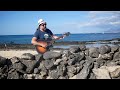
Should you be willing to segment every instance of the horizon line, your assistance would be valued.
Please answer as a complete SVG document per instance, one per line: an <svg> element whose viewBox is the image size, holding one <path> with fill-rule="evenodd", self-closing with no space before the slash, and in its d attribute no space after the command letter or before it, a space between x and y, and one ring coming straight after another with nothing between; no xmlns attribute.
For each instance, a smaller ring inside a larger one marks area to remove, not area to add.
<svg viewBox="0 0 120 90"><path fill-rule="evenodd" d="M6 35L34 35L32 34L3 34ZM70 33L73 34L99 34L97 33ZM103 33L102 31L101 34L105 34L108 33L111 34L109 32ZM61 33L53 33L56 34L63 34ZM114 34L113 31L112 33ZM2 35L1 34L1 36L2 36Z"/></svg>

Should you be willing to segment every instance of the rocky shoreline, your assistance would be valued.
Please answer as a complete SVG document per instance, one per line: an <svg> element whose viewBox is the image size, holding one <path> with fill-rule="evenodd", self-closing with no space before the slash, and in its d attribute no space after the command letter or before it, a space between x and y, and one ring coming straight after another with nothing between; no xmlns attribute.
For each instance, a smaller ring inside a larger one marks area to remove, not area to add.
<svg viewBox="0 0 120 90"><path fill-rule="evenodd" d="M42 55L40 54L33 55L29 53L25 53L19 57L13 57L9 59L5 57L0 56L0 79L120 79L120 46L116 44L117 45L112 46L106 45L102 45L99 47L95 47L87 48L85 44L81 44L78 46L72 46L66 50L64 50L64 49L59 52L48 51Z"/></svg>

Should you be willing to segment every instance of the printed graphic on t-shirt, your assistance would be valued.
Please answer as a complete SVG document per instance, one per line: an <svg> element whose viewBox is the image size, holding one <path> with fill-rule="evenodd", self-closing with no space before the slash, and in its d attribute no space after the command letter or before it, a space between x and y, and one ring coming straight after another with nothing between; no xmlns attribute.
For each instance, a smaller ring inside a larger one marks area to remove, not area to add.
<svg viewBox="0 0 120 90"><path fill-rule="evenodd" d="M48 34L44 34L44 38L47 39L48 39L49 35Z"/></svg>
<svg viewBox="0 0 120 90"><path fill-rule="evenodd" d="M46 41L49 37L49 35L48 34L44 34L44 37Z"/></svg>

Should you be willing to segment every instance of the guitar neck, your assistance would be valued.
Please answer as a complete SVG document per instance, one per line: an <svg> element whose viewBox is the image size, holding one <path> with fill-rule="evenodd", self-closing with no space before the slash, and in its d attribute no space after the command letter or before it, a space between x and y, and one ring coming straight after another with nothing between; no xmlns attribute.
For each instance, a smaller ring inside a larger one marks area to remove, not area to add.
<svg viewBox="0 0 120 90"><path fill-rule="evenodd" d="M63 36L64 35L60 36L56 39L52 39L51 43L52 43L60 39L61 38L65 37Z"/></svg>
<svg viewBox="0 0 120 90"><path fill-rule="evenodd" d="M61 35L63 36L59 36L58 38L63 38L65 36Z"/></svg>
<svg viewBox="0 0 120 90"><path fill-rule="evenodd" d="M69 36L70 33L68 32L58 37L56 40L60 40L59 39L64 37ZM55 40L54 39L54 41L55 41Z"/></svg>
<svg viewBox="0 0 120 90"><path fill-rule="evenodd" d="M69 32L64 34L60 36L59 35L57 39L51 39L53 40L47 43L51 44L56 43L54 42L58 40L59 40L59 39L64 37L69 36L70 33Z"/></svg>

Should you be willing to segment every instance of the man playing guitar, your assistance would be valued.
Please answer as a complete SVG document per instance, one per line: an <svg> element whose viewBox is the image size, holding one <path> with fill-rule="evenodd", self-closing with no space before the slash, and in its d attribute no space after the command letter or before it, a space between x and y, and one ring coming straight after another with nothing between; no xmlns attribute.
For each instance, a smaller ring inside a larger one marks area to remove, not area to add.
<svg viewBox="0 0 120 90"><path fill-rule="evenodd" d="M51 30L50 30L46 27L47 23L42 19L41 18L38 22L38 26L39 25L35 33L34 34L34 35L31 41L32 44L35 45L38 52L39 53L43 54L45 52L48 50L49 50L49 46L53 45L51 43L51 42L53 39L58 40L62 39L67 35L63 34L65 35L59 37L54 35Z"/></svg>

